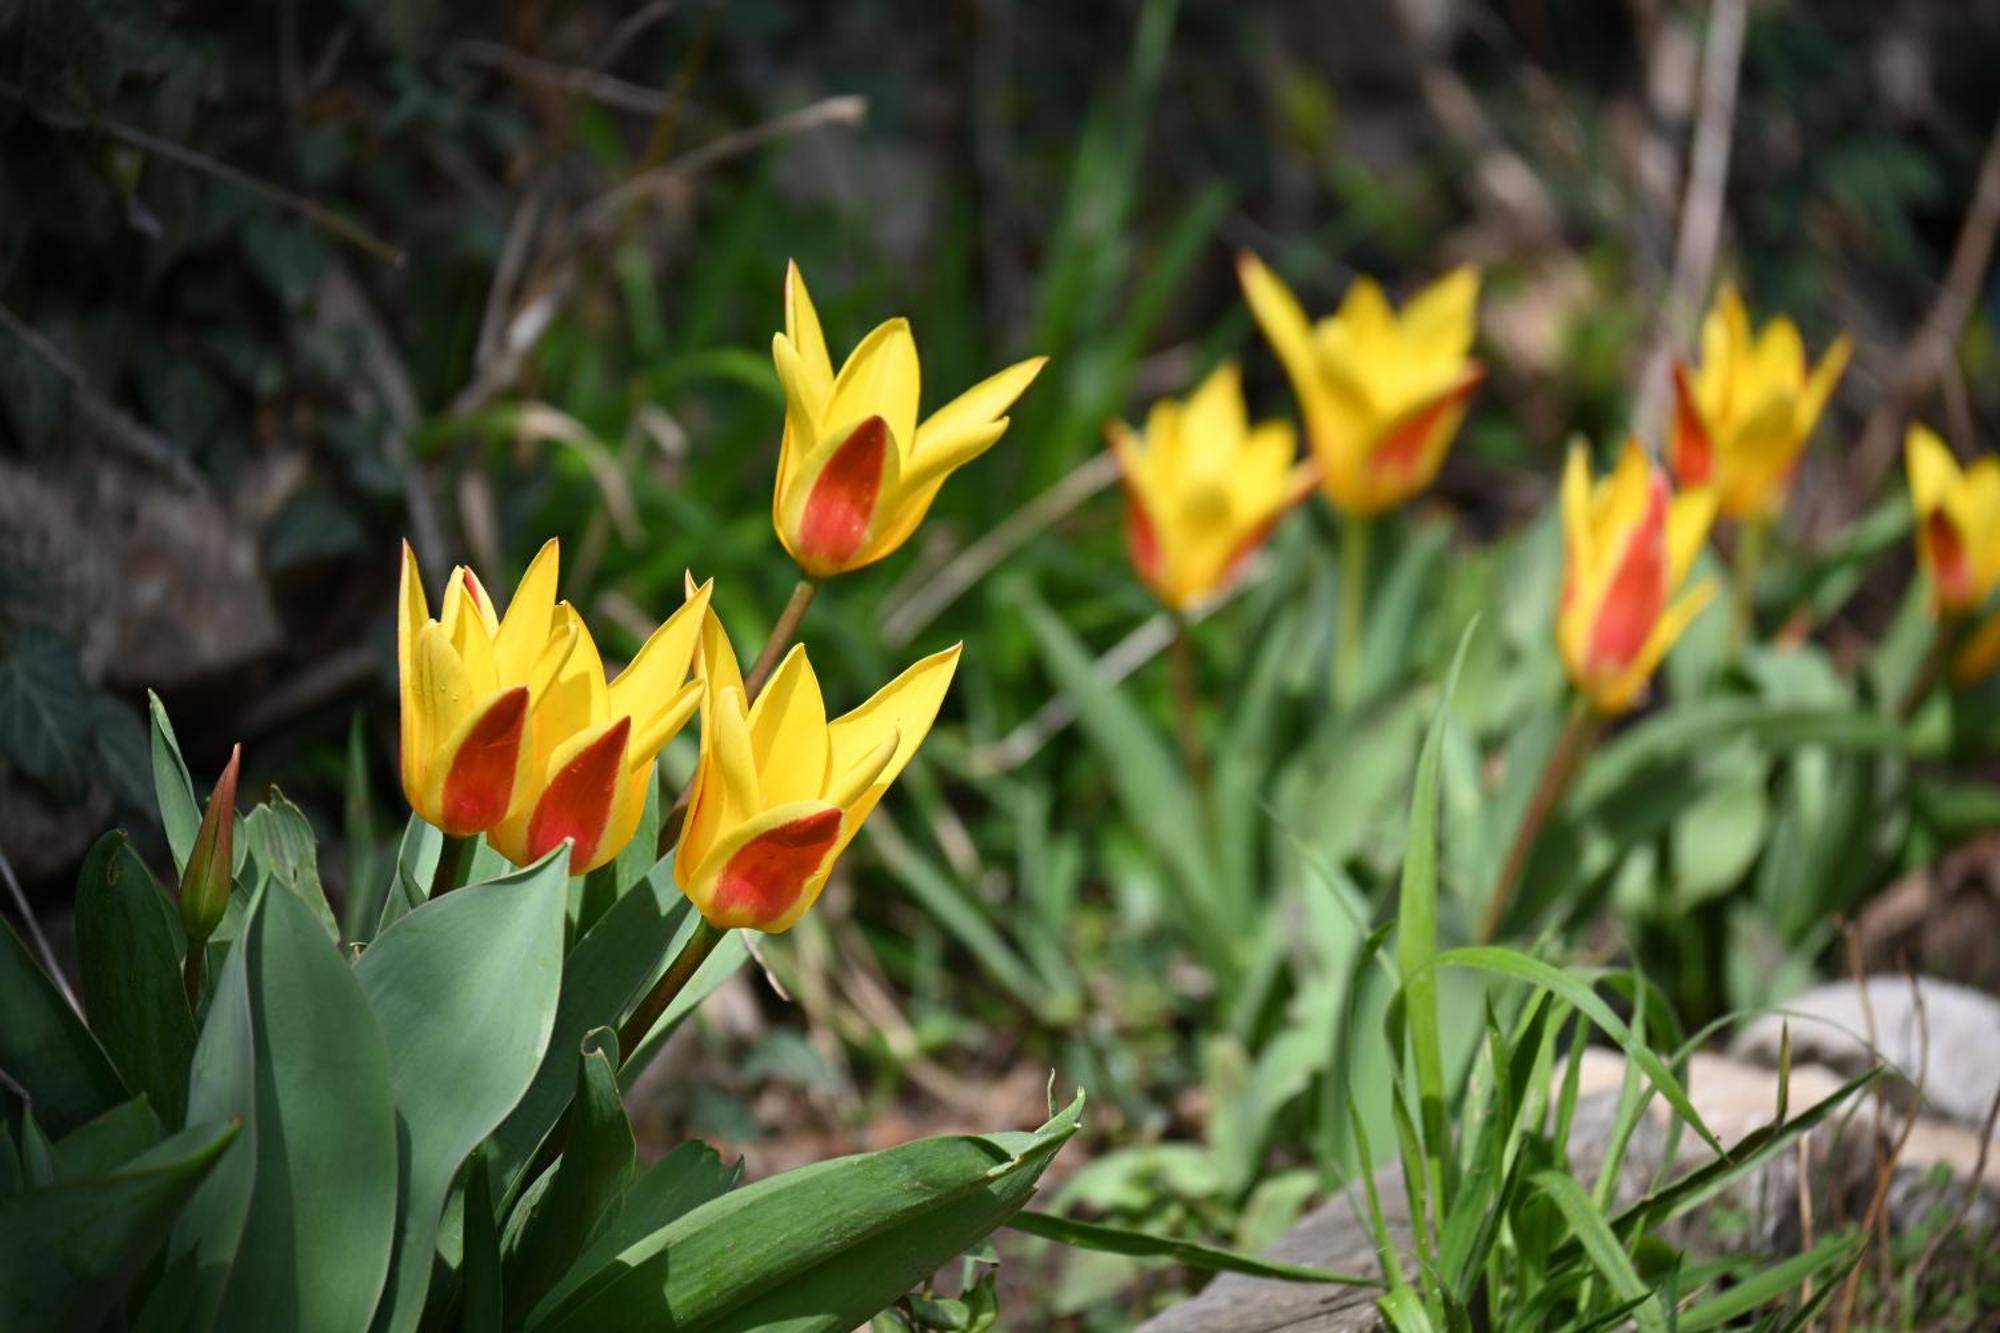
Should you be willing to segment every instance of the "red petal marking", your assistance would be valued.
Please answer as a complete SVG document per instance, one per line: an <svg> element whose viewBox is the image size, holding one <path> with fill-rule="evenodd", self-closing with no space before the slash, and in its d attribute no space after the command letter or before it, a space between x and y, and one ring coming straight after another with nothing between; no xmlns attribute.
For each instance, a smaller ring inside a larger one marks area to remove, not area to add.
<svg viewBox="0 0 2000 1333"><path fill-rule="evenodd" d="M1934 510L1925 521L1932 566L1932 576L1935 582L1939 602L1948 607L1960 607L1970 603L1974 595L1972 573L1962 537L1948 515L1942 510Z"/></svg>
<svg viewBox="0 0 2000 1333"><path fill-rule="evenodd" d="M476 610L484 603L490 604L476 575L468 565L464 570L463 584L465 593Z"/></svg>
<svg viewBox="0 0 2000 1333"><path fill-rule="evenodd" d="M716 914L732 920L743 914L759 926L776 920L792 907L838 837L843 816L838 808L827 808L763 833L746 843L730 858L718 877L714 898Z"/></svg>
<svg viewBox="0 0 2000 1333"><path fill-rule="evenodd" d="M465 837L491 828L503 818L510 806L528 709L528 689L519 685L499 697L471 729L453 759L443 785L441 813L446 833Z"/></svg>
<svg viewBox="0 0 2000 1333"><path fill-rule="evenodd" d="M1594 669L1623 669L1640 653L1664 609L1667 591L1666 521L1670 495L1664 475L1653 471L1645 514L1630 531L1593 623L1586 663Z"/></svg>
<svg viewBox="0 0 2000 1333"><path fill-rule="evenodd" d="M885 450L888 446L886 424L879 415L864 420L836 450L814 482L803 509L799 538L801 558L817 564L838 567L850 559L861 545L876 505L882 477Z"/></svg>
<svg viewBox="0 0 2000 1333"><path fill-rule="evenodd" d="M1714 466L1713 443L1700 414L1684 364L1677 361L1674 366L1675 410L1672 426L1671 455L1673 471L1683 487L1702 487L1712 481Z"/></svg>
<svg viewBox="0 0 2000 1333"><path fill-rule="evenodd" d="M1268 538L1286 511L1282 510L1250 531L1241 541L1225 565L1220 582L1221 586L1227 586L1235 582L1244 567Z"/></svg>
<svg viewBox="0 0 2000 1333"><path fill-rule="evenodd" d="M527 835L527 852L530 859L539 858L567 838L574 840L570 862L578 867L592 860L608 824L624 767L625 749L632 719L624 717L571 759L547 784L530 819Z"/></svg>
<svg viewBox="0 0 2000 1333"><path fill-rule="evenodd" d="M1446 414L1466 401L1483 380L1483 368L1474 367L1459 384L1403 418L1390 429L1369 455L1369 466L1391 480L1401 480L1417 472L1425 460L1427 443L1434 429Z"/></svg>
<svg viewBox="0 0 2000 1333"><path fill-rule="evenodd" d="M1149 583L1157 582L1160 576L1160 547L1156 530L1135 491L1128 485L1125 490L1125 530L1129 556L1137 573Z"/></svg>

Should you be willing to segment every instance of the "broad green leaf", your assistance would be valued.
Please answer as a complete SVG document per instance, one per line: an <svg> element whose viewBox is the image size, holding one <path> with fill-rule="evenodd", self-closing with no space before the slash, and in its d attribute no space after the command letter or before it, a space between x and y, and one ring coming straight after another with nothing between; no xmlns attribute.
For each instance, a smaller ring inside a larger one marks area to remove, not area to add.
<svg viewBox="0 0 2000 1333"><path fill-rule="evenodd" d="M161 820L167 836L177 875L183 872L199 831L201 809L164 705L155 693L148 691L153 782Z"/></svg>
<svg viewBox="0 0 2000 1333"><path fill-rule="evenodd" d="M726 933L678 995L670 1002L651 1032L626 1059L621 1071L621 1084L628 1092L678 1028L700 1005L749 960L748 931L735 930Z"/></svg>
<svg viewBox="0 0 2000 1333"><path fill-rule="evenodd" d="M205 1072L199 1052L190 1097L191 1115L213 1104L242 1119L254 1132L254 1164L250 1198L217 1326L222 1329L286 1329L358 1332L367 1328L388 1271L397 1207L397 1131L385 1037L354 974L321 922L299 896L281 889L260 892L236 953L245 959L242 979L252 1042L247 1072L234 1045L240 1018L223 1014L214 1091L203 1086Z"/></svg>
<svg viewBox="0 0 2000 1333"><path fill-rule="evenodd" d="M610 1206L599 1229L582 1255L575 1260L528 1317L531 1325L569 1304L570 1294L607 1268L617 1256L697 1207L723 1195L735 1185L742 1172L742 1163L725 1164L715 1151L703 1142L680 1144L631 1183Z"/></svg>
<svg viewBox="0 0 2000 1333"><path fill-rule="evenodd" d="M494 1133L486 1150L497 1200L511 1199L517 1178L566 1107L576 1086L579 1045L589 1030L618 1023L694 924L692 906L675 885L669 859L612 904L602 919L577 941L564 962L561 993L545 1055L524 1095Z"/></svg>
<svg viewBox="0 0 2000 1333"><path fill-rule="evenodd" d="M93 776L90 748L92 724L90 692L80 673L75 645L53 631L37 625L17 625L0 638L0 756L61 800L74 800L83 795Z"/></svg>
<svg viewBox="0 0 2000 1333"><path fill-rule="evenodd" d="M1073 1247L1136 1257L1165 1259L1195 1268L1289 1281L1373 1287L1384 1285L1377 1279L1260 1258L1219 1247L1079 1221L1025 1209L1006 1222L1007 1228Z"/></svg>
<svg viewBox="0 0 2000 1333"><path fill-rule="evenodd" d="M110 1174L166 1138L166 1130L144 1093L75 1129L52 1146L53 1172L56 1181L68 1182Z"/></svg>
<svg viewBox="0 0 2000 1333"><path fill-rule="evenodd" d="M505 1251L506 1306L518 1310L530 1310L587 1246L607 1209L630 1184L636 1167L636 1145L622 1103L618 1080L618 1048L615 1033L598 1028L584 1038L562 1154L550 1170L545 1189L524 1199L510 1224Z"/></svg>
<svg viewBox="0 0 2000 1333"><path fill-rule="evenodd" d="M298 898L319 919L331 939L339 940L340 932L318 875L316 838L303 812L274 787L269 799L243 818L239 831L248 844L252 856L261 873Z"/></svg>
<svg viewBox="0 0 2000 1333"><path fill-rule="evenodd" d="M1673 871L1673 909L1687 911L1738 886L1767 842L1770 806L1766 791L1769 768L1755 750L1728 747L1703 773L1704 790L1674 821L1670 835Z"/></svg>
<svg viewBox="0 0 2000 1333"><path fill-rule="evenodd" d="M111 1060L8 922L0 921L0 1034L0 1072L28 1098L37 1121L47 1133L58 1137L130 1097Z"/></svg>
<svg viewBox="0 0 2000 1333"><path fill-rule="evenodd" d="M640 1327L663 1330L783 1330L787 1333L846 1333L1013 1215L1027 1201L1042 1170L1078 1127L1082 1096L1036 1133L944 1136L864 1155L821 1162L752 1184L709 1202L620 1253L598 1278L577 1289L562 1308L529 1328L569 1331Z"/></svg>
<svg viewBox="0 0 2000 1333"><path fill-rule="evenodd" d="M169 1231L179 1211L237 1132L234 1126L210 1122L197 1125L141 1154L115 1172L26 1191L0 1200L0 1324L13 1333L54 1333L97 1328L108 1318Z"/></svg>
<svg viewBox="0 0 2000 1333"><path fill-rule="evenodd" d="M385 930L361 956L353 970L381 1028L393 1077L402 1189L396 1199L396 1255L375 1328L405 1333L422 1315L443 1204L466 1157L516 1107L542 1062L555 1018L563 968L567 850L560 846L533 866L484 884L467 886L427 902Z"/></svg>
<svg viewBox="0 0 2000 1333"><path fill-rule="evenodd" d="M468 1161L465 1180L461 1281L463 1319L461 1326L463 1333L503 1333L504 1311L499 1232L490 1183L491 1175L481 1148Z"/></svg>
<svg viewBox="0 0 2000 1333"><path fill-rule="evenodd" d="M1529 1183L1551 1200L1560 1212L1596 1268L1619 1299L1630 1301L1646 1295L1648 1289L1634 1268L1631 1259L1582 1185L1566 1171L1544 1170L1530 1174ZM1643 1331L1663 1330L1668 1326L1658 1302L1648 1302L1633 1308L1633 1321Z"/></svg>
<svg viewBox="0 0 2000 1333"><path fill-rule="evenodd" d="M87 856L80 874L75 913L81 987L92 1029L130 1086L148 1095L168 1125L180 1126L185 1118L189 1066L195 1049L196 1032L180 970L185 942L178 914L120 832L102 837Z"/></svg>

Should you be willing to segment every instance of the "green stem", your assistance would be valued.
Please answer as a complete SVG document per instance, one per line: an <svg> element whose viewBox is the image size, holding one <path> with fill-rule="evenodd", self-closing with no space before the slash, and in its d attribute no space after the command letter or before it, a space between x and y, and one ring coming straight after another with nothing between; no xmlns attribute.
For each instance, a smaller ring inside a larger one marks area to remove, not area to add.
<svg viewBox="0 0 2000 1333"><path fill-rule="evenodd" d="M471 854L476 842L477 835L461 837L445 833L430 888L430 896L433 900L462 885L472 859Z"/></svg>
<svg viewBox="0 0 2000 1333"><path fill-rule="evenodd" d="M183 974L184 986L190 1013L199 1015L199 1003L202 991L205 954L205 941L189 940L184 958Z"/></svg>
<svg viewBox="0 0 2000 1333"><path fill-rule="evenodd" d="M1740 525L1735 553L1733 587L1733 615L1730 628L1729 655L1732 660L1739 657L1754 635L1756 583L1764 562L1770 531L1769 519L1753 516Z"/></svg>
<svg viewBox="0 0 2000 1333"><path fill-rule="evenodd" d="M1354 706L1359 688L1371 542L1373 523L1365 518L1347 514L1342 521L1338 635L1335 647L1333 695L1336 706L1344 711Z"/></svg>
<svg viewBox="0 0 2000 1333"><path fill-rule="evenodd" d="M619 1029L618 1040L621 1061L629 1060L671 1003L676 998L726 933L710 924L705 918L697 918L694 931L662 975Z"/></svg>
<svg viewBox="0 0 2000 1333"><path fill-rule="evenodd" d="M1179 612L1174 611L1175 633L1170 645L1170 665L1178 735L1184 765L1212 834L1214 830L1210 768L1200 728L1192 646L1187 621Z"/></svg>
<svg viewBox="0 0 2000 1333"><path fill-rule="evenodd" d="M1495 882L1479 931L1479 943L1491 943L1498 935L1541 828L1557 806L1572 777L1600 731L1603 720L1580 694L1574 701L1564 726L1549 754Z"/></svg>
<svg viewBox="0 0 2000 1333"><path fill-rule="evenodd" d="M1948 667L1956 644L1958 621L1956 617L1945 614L1935 622L1933 641L1919 669L1899 705L1897 715L1900 720L1907 721L1940 682L1948 682Z"/></svg>

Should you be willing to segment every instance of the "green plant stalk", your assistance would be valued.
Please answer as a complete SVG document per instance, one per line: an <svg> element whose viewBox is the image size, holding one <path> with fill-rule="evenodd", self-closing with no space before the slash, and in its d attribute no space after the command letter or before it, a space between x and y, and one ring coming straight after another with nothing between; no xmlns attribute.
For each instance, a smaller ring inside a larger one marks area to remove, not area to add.
<svg viewBox="0 0 2000 1333"><path fill-rule="evenodd" d="M1195 791L1211 836L1215 834L1215 820L1212 802L1211 771L1200 727L1193 655L1188 622L1178 611L1173 611L1175 630L1170 646L1170 670L1179 742L1184 766Z"/></svg>
<svg viewBox="0 0 2000 1333"><path fill-rule="evenodd" d="M705 918L698 917L693 932L664 972L618 1030L618 1041L621 1058L629 1059L631 1053L636 1051L667 1008L685 987L727 932L709 923Z"/></svg>
<svg viewBox="0 0 2000 1333"><path fill-rule="evenodd" d="M443 841L430 888L430 898L435 899L461 885L468 870L477 835L461 836L443 834Z"/></svg>
<svg viewBox="0 0 2000 1333"><path fill-rule="evenodd" d="M1956 645L1959 619L1947 613L1937 620L1931 646L1898 707L1898 720L1907 721L1939 683L1949 683L1948 667Z"/></svg>
<svg viewBox="0 0 2000 1333"><path fill-rule="evenodd" d="M1733 574L1733 603L1727 654L1732 660L1738 658L1753 638L1755 627L1755 599L1756 585L1769 545L1770 519L1760 516L1747 518L1739 527Z"/></svg>
<svg viewBox="0 0 2000 1333"><path fill-rule="evenodd" d="M199 1016L199 1004L203 983L206 941L189 940L183 962L183 978L185 992L190 1013Z"/></svg>
<svg viewBox="0 0 2000 1333"><path fill-rule="evenodd" d="M1353 708L1360 683L1361 654L1373 527L1371 520L1353 515L1344 515L1341 524L1340 583L1337 636L1334 653L1333 696L1336 706L1343 711Z"/></svg>
<svg viewBox="0 0 2000 1333"><path fill-rule="evenodd" d="M1482 944L1492 943L1500 930L1540 830L1559 803L1570 782L1601 731L1603 720L1580 693L1575 697L1565 724L1550 752L1495 882L1477 937Z"/></svg>

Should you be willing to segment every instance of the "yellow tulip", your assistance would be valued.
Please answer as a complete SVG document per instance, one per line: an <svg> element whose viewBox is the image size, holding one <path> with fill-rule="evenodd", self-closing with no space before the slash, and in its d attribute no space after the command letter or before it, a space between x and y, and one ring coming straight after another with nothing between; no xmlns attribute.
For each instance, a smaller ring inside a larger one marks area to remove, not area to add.
<svg viewBox="0 0 2000 1333"><path fill-rule="evenodd" d="M1666 477L1636 440L1628 440L1611 475L1593 484L1586 451L1580 444L1570 451L1562 481L1560 502L1565 539L1565 567L1557 633L1559 652L1572 681L1601 714L1618 714L1638 703L1664 654L1713 597L1713 584L1706 580L1669 603L1687 576L1717 513L1714 492L1704 489L1673 494Z"/></svg>
<svg viewBox="0 0 2000 1333"><path fill-rule="evenodd" d="M702 750L674 863L677 882L708 922L719 928L746 928L776 933L789 929L817 900L834 863L929 732L959 659L959 645L920 660L856 710L830 721L803 645L792 649L753 703L747 703L737 658L719 619L711 612L706 616L698 664L702 696Z"/></svg>
<svg viewBox="0 0 2000 1333"><path fill-rule="evenodd" d="M1164 398L1151 407L1142 436L1117 420L1106 428L1123 477L1126 497L1126 532L1130 557L1141 578L1167 606L1179 612L1220 591L1262 542L1285 511L1312 487L1314 468L1296 465L1296 436L1289 422L1249 423L1237 365L1226 362L1215 369L1185 402Z"/></svg>
<svg viewBox="0 0 2000 1333"><path fill-rule="evenodd" d="M617 679L607 684L600 656L579 615L557 599L559 548L551 539L531 563L502 619L470 569L454 570L438 619L430 620L415 558L405 544L398 646L402 688L402 776L406 796L416 813L454 837L485 833L491 845L517 864L528 864L570 838L572 873L583 874L616 857L637 829L653 760L699 705L699 686L688 677L710 589L705 584L652 636Z"/></svg>
<svg viewBox="0 0 2000 1333"><path fill-rule="evenodd" d="M2000 613L1995 613L1975 628L1953 655L1950 666L1951 679L1958 684L1965 685L1974 683L1993 673L2000 665Z"/></svg>
<svg viewBox="0 0 2000 1333"><path fill-rule="evenodd" d="M1937 434L1922 424L1912 424L1906 432L1906 461L1912 501L1918 559L1930 582L1934 610L1956 616L1980 608L2000 586L2000 456L1985 455L1961 470L1951 450Z"/></svg>
<svg viewBox="0 0 2000 1333"><path fill-rule="evenodd" d="M1673 366L1676 401L1669 455L1678 482L1682 487L1714 486L1721 516L1736 519L1766 517L1781 507L1802 452L1851 356L1852 340L1843 334L1829 347L1816 366L1809 366L1800 332L1791 319L1779 315L1754 334L1743 301L1735 288L1726 285L1701 325L1701 365L1691 373L1684 361Z"/></svg>
<svg viewBox="0 0 2000 1333"><path fill-rule="evenodd" d="M1313 324L1287 286L1256 257L1245 252L1238 260L1239 279L1253 313L1288 374L1304 415L1309 447L1321 466L1321 485L1332 502L1349 516L1368 517L1406 502L1433 482L1485 370L1471 355L1480 280L1477 270L1464 266L1431 283L1396 313L1373 278L1356 278L1336 313Z"/></svg>
<svg viewBox="0 0 2000 1333"><path fill-rule="evenodd" d="M917 349L907 319L890 319L866 335L835 375L815 309L795 262L788 269L785 291L785 332L774 336L773 356L786 399L786 416L773 508L774 524L785 547L808 577L817 579L865 566L895 551L921 523L947 475L992 447L1010 424L1004 414L1036 376L1047 358L1030 358L990 377L919 423L920 377Z"/></svg>

